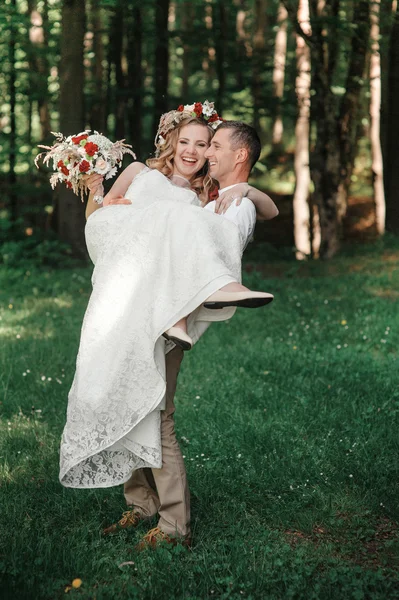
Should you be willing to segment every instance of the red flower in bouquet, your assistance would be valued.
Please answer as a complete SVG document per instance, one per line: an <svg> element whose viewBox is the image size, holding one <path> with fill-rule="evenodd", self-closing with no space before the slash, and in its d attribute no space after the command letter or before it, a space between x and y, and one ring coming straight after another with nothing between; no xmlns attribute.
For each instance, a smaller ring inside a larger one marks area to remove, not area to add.
<svg viewBox="0 0 399 600"><path fill-rule="evenodd" d="M66 176L70 175L69 174L69 171L62 160L59 160L57 164L57 168Z"/></svg>
<svg viewBox="0 0 399 600"><path fill-rule="evenodd" d="M84 147L85 152L90 156L94 156L94 155L99 149L98 145L92 142L87 142Z"/></svg>
<svg viewBox="0 0 399 600"><path fill-rule="evenodd" d="M88 161L84 160L80 163L79 167L79 171L82 173L85 173L89 171L90 169L90 164Z"/></svg>
<svg viewBox="0 0 399 600"><path fill-rule="evenodd" d="M81 141L87 139L88 137L88 135L87 134L83 134L79 136L73 136L72 138L72 142L77 145L79 145Z"/></svg>
<svg viewBox="0 0 399 600"><path fill-rule="evenodd" d="M199 117L202 116L202 103L198 102L194 104L194 112L198 118Z"/></svg>

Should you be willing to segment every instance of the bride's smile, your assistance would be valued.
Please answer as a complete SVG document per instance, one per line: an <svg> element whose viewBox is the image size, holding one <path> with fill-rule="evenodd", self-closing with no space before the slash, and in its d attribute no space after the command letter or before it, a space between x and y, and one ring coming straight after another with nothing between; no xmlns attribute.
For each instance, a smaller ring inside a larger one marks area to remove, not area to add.
<svg viewBox="0 0 399 600"><path fill-rule="evenodd" d="M173 164L174 166L173 174L183 176L188 179L193 178L196 174L204 165L206 161L205 153L209 146L210 136L208 128L199 124L191 123L181 128L178 140Z"/></svg>

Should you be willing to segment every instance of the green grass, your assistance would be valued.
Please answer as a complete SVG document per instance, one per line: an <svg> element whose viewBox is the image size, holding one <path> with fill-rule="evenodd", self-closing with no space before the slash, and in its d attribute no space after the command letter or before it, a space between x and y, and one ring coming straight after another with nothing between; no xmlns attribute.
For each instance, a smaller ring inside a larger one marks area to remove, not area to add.
<svg viewBox="0 0 399 600"><path fill-rule="evenodd" d="M58 599L66 596L65 588L75 578L82 578L82 587L68 591L67 597L94 599L286 599L399 599L399 538L398 533L399 455L399 310L399 246L351 249L329 263L298 263L279 259L266 247L249 250L244 280L248 285L276 293L272 306L255 311L240 310L230 322L213 325L198 345L185 356L177 391L177 431L186 461L192 498L193 551L177 547L136 554L133 547L146 526L109 538L101 537L101 528L118 518L124 508L122 488L86 491L64 489L58 482L58 450L83 316L90 291L90 269L50 271L5 268L0 277L1 386L0 463L0 598Z"/></svg>

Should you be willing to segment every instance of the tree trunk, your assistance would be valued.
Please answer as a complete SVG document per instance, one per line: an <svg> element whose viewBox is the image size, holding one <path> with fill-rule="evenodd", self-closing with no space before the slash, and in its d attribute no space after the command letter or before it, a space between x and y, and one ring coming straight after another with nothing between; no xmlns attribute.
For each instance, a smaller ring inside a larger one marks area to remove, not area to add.
<svg viewBox="0 0 399 600"><path fill-rule="evenodd" d="M346 84L346 91L341 103L339 121L342 184L340 188L339 203L338 209L341 218L346 214L347 200L356 154L358 138L359 116L361 105L361 94L364 82L367 51L370 35L370 9L369 0L360 0L355 3L353 21L357 24L357 28L352 37L351 52Z"/></svg>
<svg viewBox="0 0 399 600"><path fill-rule="evenodd" d="M353 18L357 26L353 33L345 93L341 102L339 111L337 111L337 99L333 91L335 72L338 67L337 18L340 7L339 0L326 3L316 0L311 0L310 4L313 18L312 25L311 55L312 63L312 88L316 92L312 98L312 116L315 122L316 139L310 162L312 180L314 184L314 198L318 207L321 234L320 257L330 258L337 252L340 246L342 219L346 210L348 192L352 174L357 144L357 135L361 95L370 25L368 0L361 0L355 4Z"/></svg>
<svg viewBox="0 0 399 600"><path fill-rule="evenodd" d="M236 17L236 71L235 69L236 77L236 84L238 89L242 90L245 86L243 74L245 70L247 61L247 37L245 29L245 23L246 17L245 4L244 0L239 0L239 6Z"/></svg>
<svg viewBox="0 0 399 600"><path fill-rule="evenodd" d="M84 80L83 47L85 28L85 0L64 0L62 8L62 27L60 45L61 58L60 63L60 129L64 135L78 133L84 129ZM84 237L84 205L70 190L60 185L58 197L57 216L58 232L61 238L71 244L76 256L86 256Z"/></svg>
<svg viewBox="0 0 399 600"><path fill-rule="evenodd" d="M204 9L203 18L204 16L204 24L208 34L204 36L203 43L200 49L200 51L203 56L202 65L202 70L206 75L208 82L213 82L216 76L214 67L215 57L215 49L214 45L215 41L213 33L214 27L214 17L213 13L215 9L214 5L206 2Z"/></svg>
<svg viewBox="0 0 399 600"><path fill-rule="evenodd" d="M17 149L16 112L16 85L17 81L16 64L16 48L17 26L17 11L16 0L11 0L11 13L9 33L9 62L10 66L9 81L10 113L9 164L9 191L11 220L12 224L16 222L18 215L17 196L15 187L16 185L16 174L15 170L16 164Z"/></svg>
<svg viewBox="0 0 399 600"><path fill-rule="evenodd" d="M126 81L124 69L124 64L123 48L125 25L125 12L123 0L118 0L112 17L110 38L111 58L112 63L115 69L115 80L116 84L115 95L115 129L114 134L116 139L120 139L124 138L126 129L125 125L126 103Z"/></svg>
<svg viewBox="0 0 399 600"><path fill-rule="evenodd" d="M252 75L253 116L253 125L259 134L261 129L260 120L260 115L263 108L263 75L265 68L265 61L266 55L265 51L266 45L265 40L267 24L267 0L255 0L255 8L254 17L255 29L253 38Z"/></svg>
<svg viewBox="0 0 399 600"><path fill-rule="evenodd" d="M384 169L386 164L386 155L387 133L389 126L387 122L389 89L388 82L390 66L389 63L389 55L391 30L395 20L395 13L397 4L397 0L382 0L380 8L380 16L379 20L380 30L379 46L381 70L381 110L380 119L381 141Z"/></svg>
<svg viewBox="0 0 399 600"><path fill-rule="evenodd" d="M337 209L338 203L338 192L340 181L340 156L338 131L336 122L337 108L337 102L331 88L331 78L333 74L328 68L328 49L325 38L324 25L321 12L324 7L319 4L318 0L310 0L310 6L313 19L312 24L312 31L313 41L311 45L312 89L318 91L312 96L311 105L311 113L315 126L316 140L310 156L310 163L311 177L314 185L313 200L318 208L321 238L320 247L320 258L331 258L338 250L340 245L341 227Z"/></svg>
<svg viewBox="0 0 399 600"><path fill-rule="evenodd" d="M283 124L281 106L284 90L285 67L287 48L287 18L288 16L286 8L280 3L277 17L278 29L275 42L273 80L273 92L275 103L274 117L272 137L273 152L277 152L281 151L283 136ZM299 36L297 36L297 68L300 69L302 60L302 49L298 44L305 44L303 37L299 42ZM308 59L310 71L310 55ZM299 16L300 7L298 10L298 20ZM300 83L301 88L304 86Z"/></svg>
<svg viewBox="0 0 399 600"><path fill-rule="evenodd" d="M155 81L154 90L154 101L153 135L155 136L161 115L167 111L168 105L168 91L169 69L169 37L168 26L169 0L157 0L156 6L155 27L156 46L155 51L155 62L154 77Z"/></svg>
<svg viewBox="0 0 399 600"><path fill-rule="evenodd" d="M387 115L386 122L390 125L387 129L386 152L386 162L384 163L386 204L386 229L394 234L399 235L399 204L398 200L399 178L399 153L397 149L399 134L399 113L398 109L399 103L399 2L398 4L394 22L391 33L389 53L388 98L387 105Z"/></svg>
<svg viewBox="0 0 399 600"><path fill-rule="evenodd" d="M221 114L222 116L226 82L226 70L225 66L226 56L227 28L227 12L226 5L223 0L219 0L214 8L217 12L213 19L216 56L216 68L218 83L218 89L216 99L216 108L220 116Z"/></svg>
<svg viewBox="0 0 399 600"><path fill-rule="evenodd" d="M49 101L49 94L47 80L49 75L50 67L48 59L49 37L48 0L44 0L42 14L42 25L43 37L42 48L43 50L38 65L39 71L41 75L43 89L45 93L43 98L39 99L38 107L39 111L39 117L41 128L41 138L44 140L49 138L51 133L51 119Z"/></svg>
<svg viewBox="0 0 399 600"><path fill-rule="evenodd" d="M28 12L31 25L29 31L29 37L30 45L28 53L28 59L30 70L29 76L31 88L36 93L38 109L39 119L41 130L41 141L46 140L50 137L51 126L47 80L49 73L48 50L48 1L44 0L42 13L38 13L36 0L28 0Z"/></svg>
<svg viewBox="0 0 399 600"><path fill-rule="evenodd" d="M128 53L129 57L128 70L129 94L129 106L128 115L129 123L130 141L136 154L140 156L142 148L142 112L143 90L142 50L142 10L138 4L131 10L132 21L128 30Z"/></svg>
<svg viewBox="0 0 399 600"><path fill-rule="evenodd" d="M374 0L371 6L371 33L370 82L370 136L372 160L372 166L374 197L376 214L376 224L378 233L381 235L385 232L385 201L383 177L383 164L380 134L381 87L380 51L379 46L379 39L380 29L379 24L380 4L380 0Z"/></svg>
<svg viewBox="0 0 399 600"><path fill-rule="evenodd" d="M104 59L103 32L103 28L101 10L97 0L92 0L91 6L91 10L93 34L93 47L94 59L92 77L93 82L94 96L92 105L90 118L91 128L100 132L104 132L106 127L105 124L105 106L104 83L104 70L103 63Z"/></svg>
<svg viewBox="0 0 399 600"><path fill-rule="evenodd" d="M182 47L183 51L182 60L182 79L181 96L183 104L186 104L191 102L189 98L189 83L190 69L191 47L192 49L191 41L193 17L192 4L190 1L184 1L181 6L182 16Z"/></svg>
<svg viewBox="0 0 399 600"><path fill-rule="evenodd" d="M310 106L310 50L302 36L297 35L297 47L296 51L297 63L296 91L298 106L298 113L295 130L295 159L294 163L295 169L296 184L293 201L294 227L294 236L296 251L296 258L300 260L311 255L309 195L310 181L309 158L309 128ZM310 34L309 9L308 0L299 0L298 19L305 33ZM277 39L276 41L276 59L277 57Z"/></svg>

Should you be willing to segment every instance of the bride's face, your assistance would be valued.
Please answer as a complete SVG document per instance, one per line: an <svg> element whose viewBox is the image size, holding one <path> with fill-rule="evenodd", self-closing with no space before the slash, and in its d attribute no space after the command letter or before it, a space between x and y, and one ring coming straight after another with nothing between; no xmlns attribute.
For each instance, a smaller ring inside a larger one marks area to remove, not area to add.
<svg viewBox="0 0 399 600"><path fill-rule="evenodd" d="M205 153L209 146L210 138L210 133L207 127L196 123L189 123L180 129L173 163L174 167L173 174L181 176L189 180L193 179L195 175L204 165L206 161Z"/></svg>

